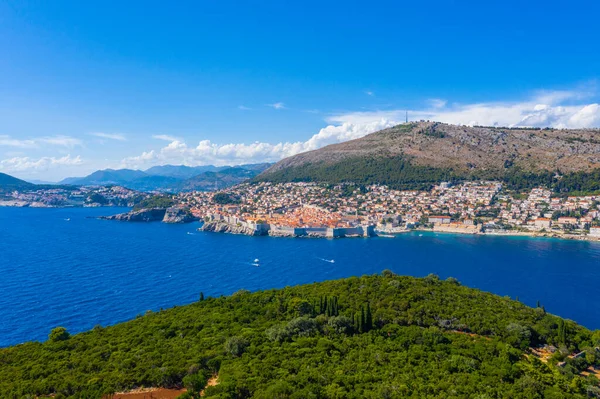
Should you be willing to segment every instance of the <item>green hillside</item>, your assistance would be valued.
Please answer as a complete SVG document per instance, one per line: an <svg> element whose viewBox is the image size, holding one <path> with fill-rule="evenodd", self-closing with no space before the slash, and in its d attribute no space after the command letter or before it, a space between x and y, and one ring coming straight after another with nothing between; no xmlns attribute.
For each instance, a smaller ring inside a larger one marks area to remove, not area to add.
<svg viewBox="0 0 600 399"><path fill-rule="evenodd" d="M278 183L293 182L349 183L364 184L385 184L398 189L426 189L443 181L455 182L484 179L503 181L508 188L518 190L541 186L549 187L558 193L588 193L600 191L600 142L596 138L600 129L574 129L570 130L481 127L469 127L430 122L404 124L370 134L361 138L327 146L316 150L298 154L281 160L259 175L254 180Z"/></svg>
<svg viewBox="0 0 600 399"><path fill-rule="evenodd" d="M204 397L225 398L585 398L600 396L596 377L579 375L581 371L600 361L594 347L600 344L600 334L546 313L543 308L529 308L516 301L461 286L454 278L442 282L435 276L418 279L384 272L382 276L366 276L254 293L241 291L229 297L207 298L186 306L144 315L129 322L72 336L60 329L53 331L47 343L34 342L0 350L0 398L32 398L55 393L54 398L98 398L105 394L140 386L178 387L185 385L193 391L202 389L209 375L218 374L218 385L206 389ZM529 347L549 343L559 348L546 364L527 352ZM571 358L567 355L586 350L582 356Z"/></svg>

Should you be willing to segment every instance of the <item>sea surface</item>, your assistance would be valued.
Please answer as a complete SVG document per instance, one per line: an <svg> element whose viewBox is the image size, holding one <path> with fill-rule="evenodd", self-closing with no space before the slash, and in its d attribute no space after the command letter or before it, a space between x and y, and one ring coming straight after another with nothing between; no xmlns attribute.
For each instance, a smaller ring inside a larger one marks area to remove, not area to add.
<svg viewBox="0 0 600 399"><path fill-rule="evenodd" d="M375 273L388 269L402 275L421 276L434 273L443 278L456 277L465 285L512 297L532 306L539 300L547 311L573 320L592 329L600 328L600 244L596 243L540 238L473 236L426 233L410 233L391 238L306 239L254 237L198 232L199 224L169 225L158 223L133 223L98 220L92 217L126 211L118 208L41 209L27 208L0 208L0 347L32 340L45 340L52 327L63 326L74 333L131 319L150 310L157 310L196 301L201 291L207 296L227 295L241 289L258 290Z"/></svg>

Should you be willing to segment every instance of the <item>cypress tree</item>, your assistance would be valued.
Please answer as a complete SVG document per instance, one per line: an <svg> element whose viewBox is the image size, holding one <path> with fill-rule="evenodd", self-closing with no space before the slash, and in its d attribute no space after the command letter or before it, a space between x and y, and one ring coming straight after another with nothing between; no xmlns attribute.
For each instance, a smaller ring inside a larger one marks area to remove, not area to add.
<svg viewBox="0 0 600 399"><path fill-rule="evenodd" d="M361 312L359 324L359 331L362 332L360 333L365 332L365 311L364 307L365 306L361 307Z"/></svg>
<svg viewBox="0 0 600 399"><path fill-rule="evenodd" d="M538 308L542 307L540 306L540 302L538 299L537 304L537 308Z"/></svg>
<svg viewBox="0 0 600 399"><path fill-rule="evenodd" d="M373 325L370 304L371 303L367 302L366 309L365 321L365 325L366 331L367 331L371 330Z"/></svg>
<svg viewBox="0 0 600 399"><path fill-rule="evenodd" d="M333 314L334 316L338 316L339 312L338 311L338 300L337 296L334 296L333 299Z"/></svg>
<svg viewBox="0 0 600 399"><path fill-rule="evenodd" d="M200 295L199 300L202 301L204 300L204 293L202 292L200 292Z"/></svg>
<svg viewBox="0 0 600 399"><path fill-rule="evenodd" d="M324 312L323 297L324 296L320 296L319 309L319 314L322 314Z"/></svg>

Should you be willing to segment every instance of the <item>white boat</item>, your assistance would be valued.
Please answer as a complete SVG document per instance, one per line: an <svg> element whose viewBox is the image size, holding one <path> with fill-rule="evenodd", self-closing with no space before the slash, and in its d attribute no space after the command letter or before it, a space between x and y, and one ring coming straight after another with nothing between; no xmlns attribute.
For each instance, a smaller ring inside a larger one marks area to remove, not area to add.
<svg viewBox="0 0 600 399"><path fill-rule="evenodd" d="M396 236L389 234L378 234L379 237L389 238L393 238Z"/></svg>
<svg viewBox="0 0 600 399"><path fill-rule="evenodd" d="M255 260L254 258L254 263L258 264L259 263L259 259L257 257Z"/></svg>

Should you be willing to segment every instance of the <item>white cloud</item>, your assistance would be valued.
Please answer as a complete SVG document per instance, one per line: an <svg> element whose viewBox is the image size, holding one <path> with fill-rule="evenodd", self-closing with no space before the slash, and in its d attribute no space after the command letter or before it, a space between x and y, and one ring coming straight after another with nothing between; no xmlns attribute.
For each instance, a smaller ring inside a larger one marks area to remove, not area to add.
<svg viewBox="0 0 600 399"><path fill-rule="evenodd" d="M251 110L251 108L249 107L247 107L243 105L239 105L238 108L238 109L243 110Z"/></svg>
<svg viewBox="0 0 600 399"><path fill-rule="evenodd" d="M212 164L219 165L226 165L263 162L273 162L298 153L317 149L327 145L358 138L378 130L398 124L393 121L383 119L362 124L344 123L337 126L331 125L324 128L304 142L282 142L275 144L260 142L256 142L248 144L242 143L216 144L208 140L201 140L197 146L189 146L181 140L175 140L162 149L143 152L140 156L129 157L122 160L120 167L135 168L145 168L153 165L164 164L181 164L192 166Z"/></svg>
<svg viewBox="0 0 600 399"><path fill-rule="evenodd" d="M63 166L70 166L81 165L83 162L80 156L73 157L67 155L59 158L55 157L43 157L36 159L28 157L16 157L5 159L0 161L0 170L10 173L15 172L33 172L44 171Z"/></svg>
<svg viewBox="0 0 600 399"><path fill-rule="evenodd" d="M429 100L430 109L408 110L409 120L430 120L461 125L512 126L570 128L583 128L600 127L600 106L596 103L580 103L589 94L576 91L557 91L555 92L539 92L531 98L521 102L495 102L468 104L457 104L449 106L444 100ZM382 119L404 121L405 110L387 110L385 111L359 112L351 112L330 116L327 120L331 123L342 123L363 124Z"/></svg>
<svg viewBox="0 0 600 399"><path fill-rule="evenodd" d="M166 135L163 134L159 135L153 135L152 138L159 140L167 141L171 142L180 140L176 137L171 135Z"/></svg>
<svg viewBox="0 0 600 399"><path fill-rule="evenodd" d="M200 141L197 146L189 146L184 141L168 136L170 143L161 149L145 152L140 155L123 159L121 163L122 167L144 168L152 165L169 163L173 164L198 165L212 164L219 165L274 161L303 152L317 149L332 144L359 138L371 133L403 122L405 118L405 110L385 110L387 111L354 112L332 115L325 120L330 124L305 141L272 143L261 142L220 144L205 140ZM501 102L449 105L445 100L432 99L427 102L430 107L407 112L410 120L431 120L462 125L558 127L556 128L583 128L600 126L600 104L573 104L574 100L585 98L578 92L560 91L562 92L539 92L530 99L519 102Z"/></svg>
<svg viewBox="0 0 600 399"><path fill-rule="evenodd" d="M28 148L35 147L37 143L33 140L29 139L25 140L15 139L10 136L6 135L0 135L0 146L4 146L22 148Z"/></svg>
<svg viewBox="0 0 600 399"><path fill-rule="evenodd" d="M0 146L4 146L20 148L37 148L43 145L50 145L62 147L71 148L82 145L82 141L79 139L67 136L50 136L28 139L17 139L7 135L0 135Z"/></svg>
<svg viewBox="0 0 600 399"><path fill-rule="evenodd" d="M265 104L268 106L273 108L277 110L286 109L286 107L284 103L282 102L275 102L277 103L269 104Z"/></svg>
<svg viewBox="0 0 600 399"><path fill-rule="evenodd" d="M365 91L365 94L369 96L373 96L376 94L372 91Z"/></svg>
<svg viewBox="0 0 600 399"><path fill-rule="evenodd" d="M90 135L105 139L107 139L119 141L126 141L127 139L124 135L111 133L95 132L94 133L90 133Z"/></svg>
<svg viewBox="0 0 600 399"><path fill-rule="evenodd" d="M431 99L428 101L432 108L442 108L446 106L447 105L447 101L442 99Z"/></svg>

